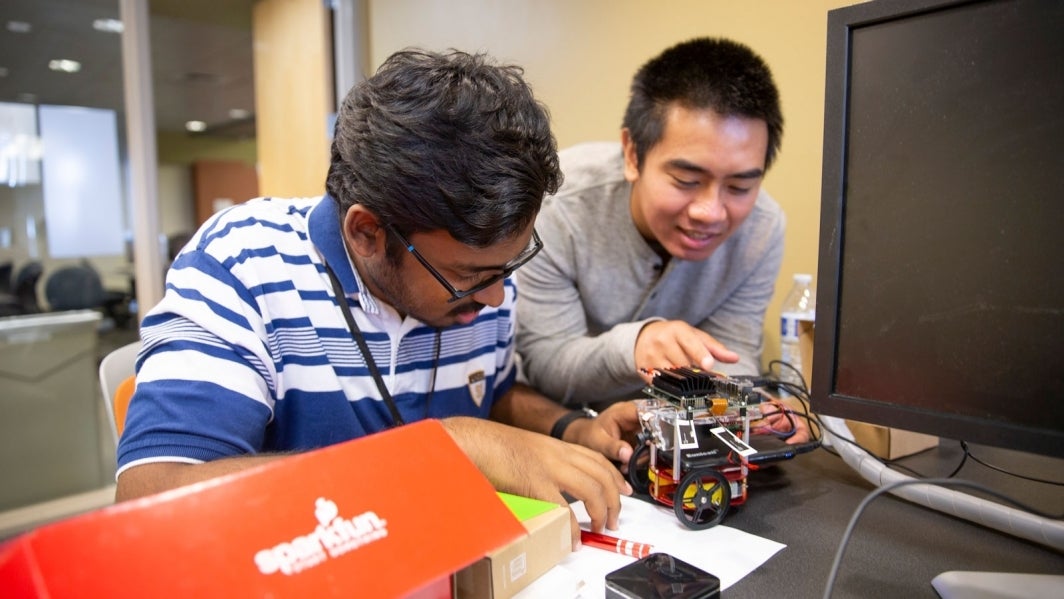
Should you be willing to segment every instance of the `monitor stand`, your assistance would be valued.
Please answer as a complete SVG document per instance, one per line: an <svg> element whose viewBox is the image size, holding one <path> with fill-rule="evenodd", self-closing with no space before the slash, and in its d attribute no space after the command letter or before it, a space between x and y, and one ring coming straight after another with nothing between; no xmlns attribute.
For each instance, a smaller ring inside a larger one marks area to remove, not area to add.
<svg viewBox="0 0 1064 599"><path fill-rule="evenodd" d="M1003 572L961 571L947 571L935 577L931 583L934 589L942 599L1018 599L1032 597L1064 597L1064 575L1008 573Z"/></svg>

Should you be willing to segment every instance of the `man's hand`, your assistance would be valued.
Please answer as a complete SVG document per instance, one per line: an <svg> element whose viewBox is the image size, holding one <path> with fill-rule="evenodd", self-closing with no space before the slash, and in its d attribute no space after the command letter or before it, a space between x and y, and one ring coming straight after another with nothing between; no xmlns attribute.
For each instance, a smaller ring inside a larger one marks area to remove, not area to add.
<svg viewBox="0 0 1064 599"><path fill-rule="evenodd" d="M583 502L595 531L617 529L621 494L630 495L633 491L619 471L600 452L581 446L563 442L545 435L487 420L464 417L452 417L441 421L460 447L499 491L553 502L568 507L567 495ZM574 549L579 545L579 525L571 512L571 532Z"/></svg>
<svg viewBox="0 0 1064 599"><path fill-rule="evenodd" d="M623 401L611 405L594 419L583 419L575 421L567 428L562 439L597 451L609 459L618 462L622 472L626 472L628 464L633 452L633 444L640 429L636 404L631 401Z"/></svg>
<svg viewBox="0 0 1064 599"><path fill-rule="evenodd" d="M640 370L677 366L697 365L704 370L712 370L716 361L727 363L737 363L740 357L706 332L682 321L671 320L650 322L642 328L635 344L635 366ZM644 375L648 383L650 377Z"/></svg>
<svg viewBox="0 0 1064 599"><path fill-rule="evenodd" d="M806 417L798 410L784 404L782 400L772 398L770 405L762 408L762 418L751 423L752 431L759 434L772 433L787 433L793 430L793 434L786 438L786 443L791 445L804 443L810 441L811 435Z"/></svg>

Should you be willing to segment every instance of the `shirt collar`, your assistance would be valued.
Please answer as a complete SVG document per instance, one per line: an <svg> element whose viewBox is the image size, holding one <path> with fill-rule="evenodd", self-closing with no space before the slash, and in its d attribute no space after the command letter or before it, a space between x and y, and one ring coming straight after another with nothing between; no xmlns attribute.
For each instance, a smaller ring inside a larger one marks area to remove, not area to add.
<svg viewBox="0 0 1064 599"><path fill-rule="evenodd" d="M336 275L346 296L358 299L363 310L376 315L381 311L376 300L366 289L348 253L342 233L342 223L340 218L338 202L327 193L318 204L313 208L309 217L309 235L311 241L321 254L324 260Z"/></svg>

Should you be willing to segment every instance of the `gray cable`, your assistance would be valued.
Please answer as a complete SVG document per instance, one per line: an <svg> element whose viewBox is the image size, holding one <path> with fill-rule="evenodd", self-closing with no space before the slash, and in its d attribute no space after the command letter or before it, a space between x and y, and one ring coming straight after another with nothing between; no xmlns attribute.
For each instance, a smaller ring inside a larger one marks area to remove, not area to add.
<svg viewBox="0 0 1064 599"><path fill-rule="evenodd" d="M1005 501L1019 505L1019 503L1009 497L978 484L966 480L945 478L930 478L926 479L916 479L902 480L881 486L868 494L856 508L843 534L836 552L826 583L823 598L829 599L833 588L845 549L856 525L857 521L865 509L874 499L883 494L889 492L893 493L897 489L904 487L916 485L926 485L936 488L943 486L955 486L971 488L989 494Z"/></svg>
<svg viewBox="0 0 1064 599"><path fill-rule="evenodd" d="M1048 546L1058 551L1064 551L1064 522L1047 518L964 493L935 486L925 486L919 489L904 485L891 491L894 495L939 511L1031 541ZM884 487L896 482L925 480L911 477L891 469L860 448L842 440L842 436L850 432L844 420L822 416L822 420L827 420L835 429L846 431L841 434L825 427L824 436L846 462L864 478L878 487Z"/></svg>

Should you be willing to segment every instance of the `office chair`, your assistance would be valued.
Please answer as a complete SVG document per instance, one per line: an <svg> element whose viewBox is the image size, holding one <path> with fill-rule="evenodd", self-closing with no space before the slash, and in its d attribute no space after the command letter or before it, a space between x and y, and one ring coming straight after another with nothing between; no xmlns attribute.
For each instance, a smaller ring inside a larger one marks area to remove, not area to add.
<svg viewBox="0 0 1064 599"><path fill-rule="evenodd" d="M0 294L10 294L12 291L12 277L14 269L14 265L12 261L7 261L0 264Z"/></svg>
<svg viewBox="0 0 1064 599"><path fill-rule="evenodd" d="M22 313L21 306L17 298L13 293L12 284L13 263L9 261L0 264L0 317L7 316L17 315Z"/></svg>
<svg viewBox="0 0 1064 599"><path fill-rule="evenodd" d="M101 387L104 397L104 403L111 422L112 432L116 445L123 430L127 407L135 386L135 364L142 342L138 340L118 348L106 355L100 363L99 372Z"/></svg>
<svg viewBox="0 0 1064 599"><path fill-rule="evenodd" d="M103 306L105 294L99 274L91 266L84 264L61 267L52 272L45 283L45 297L51 309L55 311L87 309L93 309Z"/></svg>
<svg viewBox="0 0 1064 599"><path fill-rule="evenodd" d="M22 314L31 314L40 312L36 286L43 273L43 266L41 262L34 260L23 265L17 272L13 285L13 291Z"/></svg>

